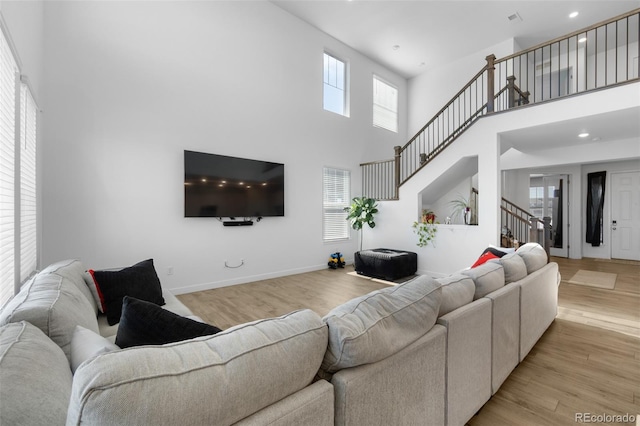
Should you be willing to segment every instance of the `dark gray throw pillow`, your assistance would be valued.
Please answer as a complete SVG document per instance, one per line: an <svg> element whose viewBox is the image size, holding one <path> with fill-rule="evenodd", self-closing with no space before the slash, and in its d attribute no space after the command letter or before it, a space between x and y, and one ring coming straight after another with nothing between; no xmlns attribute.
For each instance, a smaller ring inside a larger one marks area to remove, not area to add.
<svg viewBox="0 0 640 426"><path fill-rule="evenodd" d="M124 296L129 296L133 297L160 305L165 305L161 285L153 264L153 259L149 259L117 271L111 270L102 270L90 271L102 300L107 320L109 325L115 325L120 319L123 300Z"/></svg>
<svg viewBox="0 0 640 426"><path fill-rule="evenodd" d="M222 330L211 325L186 318L164 309L155 304L131 297L125 296L123 300L122 313L116 337L115 344L121 348L145 345L158 345L175 342L218 333Z"/></svg>

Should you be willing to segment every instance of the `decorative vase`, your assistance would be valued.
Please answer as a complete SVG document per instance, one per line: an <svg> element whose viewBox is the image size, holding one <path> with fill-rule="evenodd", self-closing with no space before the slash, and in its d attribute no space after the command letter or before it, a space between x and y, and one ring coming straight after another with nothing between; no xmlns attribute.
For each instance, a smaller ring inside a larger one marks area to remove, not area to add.
<svg viewBox="0 0 640 426"><path fill-rule="evenodd" d="M469 225L471 221L471 211L468 207L465 211L464 216L464 221L465 225Z"/></svg>

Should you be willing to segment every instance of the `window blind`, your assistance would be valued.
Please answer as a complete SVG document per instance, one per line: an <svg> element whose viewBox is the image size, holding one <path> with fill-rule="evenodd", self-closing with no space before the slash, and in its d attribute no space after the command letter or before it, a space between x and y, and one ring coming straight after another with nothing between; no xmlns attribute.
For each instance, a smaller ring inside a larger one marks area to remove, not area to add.
<svg viewBox="0 0 640 426"><path fill-rule="evenodd" d="M323 241L330 241L349 239L349 224L346 219L347 215L343 208L350 206L350 171L325 167L323 170Z"/></svg>
<svg viewBox="0 0 640 426"><path fill-rule="evenodd" d="M35 272L37 265L37 230L36 189L36 144L37 106L27 85L23 83L21 87L21 98L20 107L21 111L20 128L20 235L20 282L26 281L31 274Z"/></svg>
<svg viewBox="0 0 640 426"><path fill-rule="evenodd" d="M398 118L397 114L398 106L398 90L374 75L373 80L373 126L380 127L394 132L398 132Z"/></svg>
<svg viewBox="0 0 640 426"><path fill-rule="evenodd" d="M15 177L16 94L16 87L17 65L4 34L0 31L1 38L0 43L0 306L4 305L14 294L15 284Z"/></svg>

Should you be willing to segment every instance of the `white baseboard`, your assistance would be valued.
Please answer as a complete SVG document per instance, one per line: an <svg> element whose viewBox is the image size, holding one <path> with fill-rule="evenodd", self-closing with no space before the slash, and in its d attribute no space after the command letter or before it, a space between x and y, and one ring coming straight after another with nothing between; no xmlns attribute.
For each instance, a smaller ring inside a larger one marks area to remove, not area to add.
<svg viewBox="0 0 640 426"><path fill-rule="evenodd" d="M328 268L327 263L320 265L315 265L299 268L290 269L254 275L240 277L232 279L220 281L204 283L172 288L169 290L176 295L190 293L235 285L248 283L263 280L298 274L316 271ZM345 263L348 265L353 263L353 260L350 261L345 259Z"/></svg>

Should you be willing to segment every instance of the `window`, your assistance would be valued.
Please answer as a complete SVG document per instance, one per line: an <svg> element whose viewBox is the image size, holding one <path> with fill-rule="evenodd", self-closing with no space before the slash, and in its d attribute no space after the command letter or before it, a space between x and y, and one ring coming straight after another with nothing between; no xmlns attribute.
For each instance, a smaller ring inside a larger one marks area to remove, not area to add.
<svg viewBox="0 0 640 426"><path fill-rule="evenodd" d="M349 223L346 219L348 214L343 210L350 205L350 171L324 167L323 170L323 240L326 242L349 239Z"/></svg>
<svg viewBox="0 0 640 426"><path fill-rule="evenodd" d="M346 63L324 52L323 83L323 103L324 109L347 117L346 67Z"/></svg>
<svg viewBox="0 0 640 426"><path fill-rule="evenodd" d="M374 75L373 78L373 126L380 127L397 133L398 129L398 90Z"/></svg>
<svg viewBox="0 0 640 426"><path fill-rule="evenodd" d="M25 282L36 269L37 265L37 247L36 240L37 226L36 217L37 213L36 208L36 127L37 111L35 103L27 84L21 83L20 117L20 282Z"/></svg>
<svg viewBox="0 0 640 426"><path fill-rule="evenodd" d="M35 272L37 266L36 207L36 130L37 107L26 80L21 82L19 78L19 69L7 38L2 27L0 43L0 307L4 305L14 294L19 285Z"/></svg>
<svg viewBox="0 0 640 426"><path fill-rule="evenodd" d="M544 187L540 186L531 186L529 190L530 190L530 194L529 211L533 216L538 218L542 218L544 213Z"/></svg>
<svg viewBox="0 0 640 426"><path fill-rule="evenodd" d="M2 40L0 40L0 306L4 305L9 298L13 296L15 288L15 158L15 140L16 128L15 105L17 66L7 41L2 33Z"/></svg>

